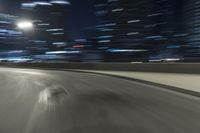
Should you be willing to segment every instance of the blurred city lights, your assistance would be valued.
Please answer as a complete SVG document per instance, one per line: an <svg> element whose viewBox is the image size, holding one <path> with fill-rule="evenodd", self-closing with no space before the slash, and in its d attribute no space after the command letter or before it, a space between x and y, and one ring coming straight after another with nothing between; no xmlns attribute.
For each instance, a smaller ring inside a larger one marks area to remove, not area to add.
<svg viewBox="0 0 200 133"><path fill-rule="evenodd" d="M28 2L19 2L21 5L18 16L5 13L0 13L0 43L2 44L0 48L0 58L3 58L19 56L28 56L37 62L46 61L90 61L92 56L92 60L96 57L96 61L103 61L107 62L111 61L136 62L182 62L182 60L189 62L196 61L200 61L200 42L199 35L200 31L199 22L194 12L199 13L199 5L193 0L190 2L184 1L183 3L175 2L168 0L157 0L153 1L147 0L137 0L133 3L132 0L95 0L89 4L93 7L92 14L95 15L91 20L95 17L94 24L92 25L85 25L86 27L80 25L74 28L70 28L75 24L70 17L75 15L66 15L75 12L70 10L71 0L51 0L45 1L41 0L31 0ZM76 17L82 17L84 23L85 17L84 15ZM21 54L16 52L26 50ZM187 11L191 9L191 13Z"/></svg>
<svg viewBox="0 0 200 133"><path fill-rule="evenodd" d="M72 4L68 1L58 0L53 0L49 3L56 4L64 4L69 5Z"/></svg>

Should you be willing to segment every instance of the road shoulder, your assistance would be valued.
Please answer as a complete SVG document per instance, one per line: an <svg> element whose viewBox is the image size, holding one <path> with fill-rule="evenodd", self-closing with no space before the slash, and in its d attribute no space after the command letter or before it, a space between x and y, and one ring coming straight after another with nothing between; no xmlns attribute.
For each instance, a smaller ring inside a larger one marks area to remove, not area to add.
<svg viewBox="0 0 200 133"><path fill-rule="evenodd" d="M184 74L166 73L161 73L143 72L133 72L115 71L104 71L84 70L75 69L71 70L68 71L71 71L88 73L99 74L109 76L113 76L119 78L128 79L126 80L131 80L147 84L160 87L163 88L168 89L179 92L195 96L200 97L200 75L194 74Z"/></svg>

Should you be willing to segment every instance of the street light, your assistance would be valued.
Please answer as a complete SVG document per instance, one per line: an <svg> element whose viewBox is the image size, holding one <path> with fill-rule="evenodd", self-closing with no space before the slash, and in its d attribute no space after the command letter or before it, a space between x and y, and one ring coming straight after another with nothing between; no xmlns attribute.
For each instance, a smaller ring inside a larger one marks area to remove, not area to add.
<svg viewBox="0 0 200 133"><path fill-rule="evenodd" d="M24 30L29 30L33 29L33 23L31 21L25 20L24 21L20 21L17 23L17 27L20 29L26 31Z"/></svg>
<svg viewBox="0 0 200 133"><path fill-rule="evenodd" d="M23 33L23 39L24 43L28 43L27 44L29 43L29 38L30 38L32 34L34 29L34 25L33 25L32 21L28 20L19 20L16 24L16 26L18 29L19 30Z"/></svg>

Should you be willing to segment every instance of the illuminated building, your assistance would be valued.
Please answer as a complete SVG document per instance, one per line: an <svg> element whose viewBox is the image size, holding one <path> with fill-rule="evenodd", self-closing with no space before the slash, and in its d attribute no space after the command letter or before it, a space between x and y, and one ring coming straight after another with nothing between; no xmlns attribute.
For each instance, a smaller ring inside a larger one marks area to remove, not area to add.
<svg viewBox="0 0 200 133"><path fill-rule="evenodd" d="M18 17L13 15L2 13L0 13L0 62L6 61L10 61L21 62L31 60L29 59L28 58L29 52L25 49L26 45L24 37L23 32L19 31L19 29L17 29L16 24Z"/></svg>
<svg viewBox="0 0 200 133"><path fill-rule="evenodd" d="M34 23L34 30L29 38L30 43L33 44L28 49L45 51L52 50L63 50L66 46L66 34L65 21L66 13L67 9L70 4L68 1L60 0L52 0L48 2L39 2L23 3L21 4L22 12L20 17L23 19L29 19L33 21Z"/></svg>
<svg viewBox="0 0 200 133"><path fill-rule="evenodd" d="M184 27L186 35L187 35L185 39L184 55L186 59L188 59L192 61L200 60L200 1L198 0L184 0Z"/></svg>
<svg viewBox="0 0 200 133"><path fill-rule="evenodd" d="M183 43L182 41L185 35L182 31L181 16L181 4L180 0L173 1L169 0L98 0L94 6L96 11L94 12L98 18L98 23L95 28L96 28L96 35L95 37L100 48L104 49L108 48L109 53L113 52L113 47L116 51L120 51L118 55L114 51L114 56L110 56L110 59L114 58L119 59L120 57L128 59L132 60L137 59L145 61L150 57L155 56L162 58L166 58L172 56L176 56L180 54L180 50L179 48Z"/></svg>
<svg viewBox="0 0 200 133"><path fill-rule="evenodd" d="M182 5L181 0L173 0L175 1L167 0L154 0L152 6L148 15L147 14L148 24L143 28L147 29L146 37L143 39L145 40L147 44L151 44L152 46L152 52L151 56L162 58L179 57L181 56L181 52L180 49L183 44L183 39L185 36L185 34L183 34L182 27Z"/></svg>
<svg viewBox="0 0 200 133"><path fill-rule="evenodd" d="M16 29L16 28L15 24L18 17L13 15L0 13L0 46L1 50L4 49L14 49L23 48L23 45L17 45L21 43L22 39L23 33Z"/></svg>
<svg viewBox="0 0 200 133"><path fill-rule="evenodd" d="M148 56L149 52L149 48L146 46L143 38L145 37L146 30L144 27L146 23L147 25L147 17L146 17L149 11L151 5L150 1L146 0L110 0L106 0L104 1L97 1L95 5L96 12L95 13L99 20L97 25L96 28L97 33L96 36L97 42L99 45L100 49L105 49L106 51L106 59L115 61L127 61L142 60L146 60Z"/></svg>

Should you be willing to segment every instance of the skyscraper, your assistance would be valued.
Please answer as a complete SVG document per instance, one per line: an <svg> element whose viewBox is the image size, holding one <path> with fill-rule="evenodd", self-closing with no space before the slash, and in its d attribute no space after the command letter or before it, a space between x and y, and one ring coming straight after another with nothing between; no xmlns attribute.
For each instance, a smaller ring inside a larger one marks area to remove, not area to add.
<svg viewBox="0 0 200 133"><path fill-rule="evenodd" d="M141 1L135 0L107 0L105 1L98 1L95 5L96 10L96 14L99 19L99 23L96 27L97 32L97 36L96 37L98 40L99 45L104 47L108 47L107 51L111 54L110 55L114 54L114 56L110 56L110 58L116 58L114 57L120 58L121 55L123 61L126 57L126 59L141 58L146 58L148 51L143 39L145 35L146 32L144 27L147 22L148 22L146 18L147 15L151 5L148 0L139 0ZM119 53L118 57L115 55ZM108 54L107 59L109 56Z"/></svg>
<svg viewBox="0 0 200 133"><path fill-rule="evenodd" d="M52 0L49 2L41 2L22 3L22 14L24 14L20 17L23 19L29 19L33 21L35 26L29 41L31 42L31 49L44 49L48 51L50 51L63 50L66 46L66 30L65 25L66 13L67 9L70 4L68 1L60 0Z"/></svg>
<svg viewBox="0 0 200 133"><path fill-rule="evenodd" d="M181 43L180 39L183 34L182 35L181 26L182 26L180 18L181 18L181 12L177 12L182 9L179 0L173 0L175 1L169 0L154 0L150 2L152 3L152 5L147 16L148 22L146 26L143 28L147 29L146 36L144 39L145 40L147 44L151 44L152 46L152 56L158 57L161 58L167 58L175 56L179 53L177 49L181 44Z"/></svg>
<svg viewBox="0 0 200 133"><path fill-rule="evenodd" d="M2 13L0 13L0 46L1 50L5 49L9 50L12 49L23 48L24 45L20 44L22 40L22 32L20 32L20 31L16 29L16 21L18 17L13 15ZM19 44L21 45L18 45Z"/></svg>
<svg viewBox="0 0 200 133"><path fill-rule="evenodd" d="M111 48L108 51L115 53L119 52L119 56L113 56L119 58L124 54L128 55L126 57L149 60L147 59L151 57L169 58L167 57L177 56L177 52L179 55L179 46L182 45L181 38L183 35L181 29L181 4L180 0L174 0L176 1L168 0L104 0L96 1L95 8L96 10L95 14L99 19L98 24L96 27L97 34L96 35L97 42L98 42L100 47Z"/></svg>
<svg viewBox="0 0 200 133"><path fill-rule="evenodd" d="M189 59L194 61L196 60L200 60L200 1L198 0L184 0L184 26L185 32L187 35L185 39L184 52L185 54L183 55L187 58L191 58Z"/></svg>

